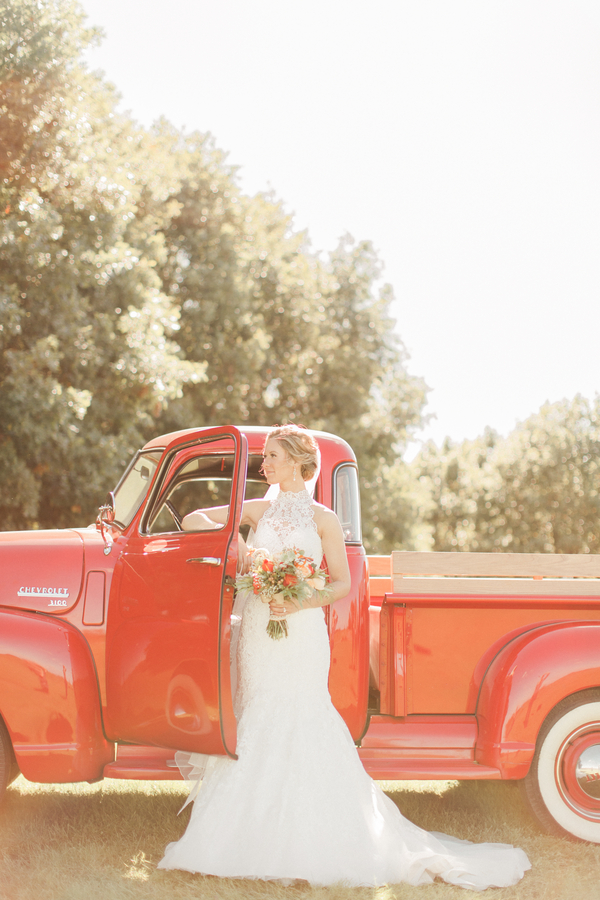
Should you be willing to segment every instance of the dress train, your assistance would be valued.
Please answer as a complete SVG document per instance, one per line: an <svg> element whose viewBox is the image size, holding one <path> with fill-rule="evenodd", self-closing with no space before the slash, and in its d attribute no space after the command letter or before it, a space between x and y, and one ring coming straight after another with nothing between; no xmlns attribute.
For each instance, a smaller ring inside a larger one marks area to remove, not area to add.
<svg viewBox="0 0 600 900"><path fill-rule="evenodd" d="M414 885L430 883L437 878L473 890L514 885L531 866L523 850L504 844L476 844L423 830L406 819L364 770L351 737L328 694L329 643L322 609L306 609L288 617L289 636L276 642L265 634L270 609L251 593L245 599L237 654L239 678L236 700L238 723L238 760L209 758L186 831L179 841L169 844L158 867L227 877L273 879L288 883L299 878L315 885L343 884L369 886L404 882ZM319 561L322 553L312 517L310 497L305 494L280 493L258 525L256 543L274 552L293 545Z"/></svg>

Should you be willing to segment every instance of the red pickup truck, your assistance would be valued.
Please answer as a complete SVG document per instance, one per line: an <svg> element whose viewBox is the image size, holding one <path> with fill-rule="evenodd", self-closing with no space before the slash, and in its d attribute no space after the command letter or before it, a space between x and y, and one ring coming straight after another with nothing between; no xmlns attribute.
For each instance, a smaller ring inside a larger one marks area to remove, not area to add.
<svg viewBox="0 0 600 900"><path fill-rule="evenodd" d="M153 439L134 458L90 529L0 533L0 793L18 772L35 782L95 781L105 777L149 779L179 778L169 763L175 749L236 755L236 727L230 687L229 646L241 500L264 495L265 483L259 472L266 428L225 426L182 431ZM600 844L600 559L592 556L396 552L390 557L366 557L361 541L358 477L355 456L346 442L331 434L315 432L323 459L315 499L336 511L344 531L352 579L351 593L326 609L331 646L330 691L355 740L367 771L378 779L522 779L531 808L546 828ZM182 532L181 519L193 509L220 504L230 506L227 525L210 531Z"/></svg>

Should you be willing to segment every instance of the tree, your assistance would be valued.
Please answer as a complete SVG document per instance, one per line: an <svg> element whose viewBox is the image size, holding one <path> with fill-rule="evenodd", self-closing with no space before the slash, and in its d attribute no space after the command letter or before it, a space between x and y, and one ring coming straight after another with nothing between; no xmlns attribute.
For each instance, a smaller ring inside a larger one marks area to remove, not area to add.
<svg viewBox="0 0 600 900"><path fill-rule="evenodd" d="M0 291L0 507L4 527L86 524L134 450L153 434L198 424L298 421L341 434L356 448L368 493L365 504L367 532L373 531L380 504L389 503L380 473L393 463L410 429L419 425L426 387L406 371L406 355L389 314L390 288L380 288L381 265L370 244L345 237L327 262L311 252L306 234L296 232L282 205L269 195L243 196L234 171L209 135L183 134L164 121L147 131L117 112L114 91L79 65L79 52L94 35L83 28L80 8L69 0L15 0L2 22L6 62L0 73L7 150L2 160L2 229ZM386 537L405 526L407 505L386 506Z"/></svg>
<svg viewBox="0 0 600 900"><path fill-rule="evenodd" d="M568 553L600 553L600 396L591 402L578 395L573 400L544 405L538 413L518 425L505 440L489 430L482 438L457 444L446 442L440 450L430 443L413 463L413 472L430 494L432 502L424 521L431 527L434 550L465 550Z"/></svg>
<svg viewBox="0 0 600 900"><path fill-rule="evenodd" d="M95 30L82 28L83 14L79 4L70 1L40 3L36 0L13 0L0 9L0 41L3 51L0 62L0 172L3 207L18 199L20 191L36 184L38 176L45 171L48 158L56 147L56 131L68 122L70 102L73 96L68 79L82 50L99 36Z"/></svg>
<svg viewBox="0 0 600 900"><path fill-rule="evenodd" d="M446 439L440 449L432 442L427 443L410 467L415 480L430 499L423 516L424 522L431 530L432 550L478 550L489 549L485 543L487 532L486 520L488 496L495 496L499 488L498 476L491 461L499 437L492 429L486 429L484 435L476 440L456 443Z"/></svg>
<svg viewBox="0 0 600 900"><path fill-rule="evenodd" d="M543 406L540 411L519 425L498 450L494 461L502 487L489 508L490 529L496 542L513 551L568 553L600 553L600 396L591 402L578 395L570 402L565 400Z"/></svg>
<svg viewBox="0 0 600 900"><path fill-rule="evenodd" d="M185 387L182 399L169 405L160 418L161 431L218 421L269 424L293 420L345 436L357 452L362 474L365 535L374 549L383 537L386 546L409 532L407 518L414 520L410 504L399 502L386 510L386 532L375 531L379 507L389 497L381 467L392 465L410 430L419 425L426 388L422 380L406 373L406 354L388 311L393 298L389 286L377 289L382 267L370 243L357 244L347 235L326 263L310 253L304 234L294 233L289 215L269 196L244 197L237 188L233 172L208 138L191 136L184 148L189 155L188 175L177 198L181 208L165 236L169 255L162 270L163 288L177 298L181 312L181 344L188 358L201 358L207 363L207 381Z"/></svg>
<svg viewBox="0 0 600 900"><path fill-rule="evenodd" d="M29 127L16 134L21 155L16 165L12 156L3 180L3 201L0 292L0 486L4 527L69 524L82 515L84 523L139 442L156 408L180 392L183 381L203 378L203 365L184 361L171 337L176 332L178 312L161 289L155 270L162 248L154 220L171 214L168 199L179 183L169 162L169 135L148 135L114 112L117 98L102 82L76 65L76 57L87 36L71 3L40 3L15 2L9 26L18 31L17 11L27 40L18 42L10 30L3 35L19 65L3 72L2 95L12 102L17 81L25 82L47 69L33 96ZM59 107L51 130L38 129L33 112L46 109L45 90ZM45 65L52 28L59 29L51 64Z"/></svg>

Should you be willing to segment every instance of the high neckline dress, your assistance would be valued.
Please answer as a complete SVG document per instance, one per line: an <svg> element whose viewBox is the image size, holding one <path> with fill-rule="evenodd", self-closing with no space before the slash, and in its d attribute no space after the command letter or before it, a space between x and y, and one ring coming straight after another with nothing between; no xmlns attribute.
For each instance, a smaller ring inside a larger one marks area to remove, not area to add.
<svg viewBox="0 0 600 900"><path fill-rule="evenodd" d="M330 650L323 610L308 608L288 617L288 637L275 641L266 634L269 606L251 592L245 596L236 653L237 685L234 704L238 723L238 759L209 757L186 832L179 841L169 844L158 868L183 870L210 875L291 882L302 879L314 885L379 885L405 882L414 885L430 883L436 878L473 890L514 885L531 866L523 850L504 844L476 844L423 830L406 819L365 771L344 721L332 704L328 690ZM294 547L320 564L323 551L315 523L313 499L306 491L294 493L280 492L259 521L253 545L275 553Z"/></svg>

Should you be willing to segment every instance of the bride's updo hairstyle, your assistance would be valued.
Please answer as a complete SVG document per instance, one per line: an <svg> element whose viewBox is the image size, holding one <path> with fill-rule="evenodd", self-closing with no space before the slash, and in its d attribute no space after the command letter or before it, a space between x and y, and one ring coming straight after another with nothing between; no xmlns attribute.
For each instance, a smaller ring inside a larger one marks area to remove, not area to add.
<svg viewBox="0 0 600 900"><path fill-rule="evenodd" d="M299 464L301 477L305 481L310 480L318 470L318 446L316 441L308 431L294 424L288 424L281 426L276 426L269 432L267 440L272 439L277 440L294 463Z"/></svg>

